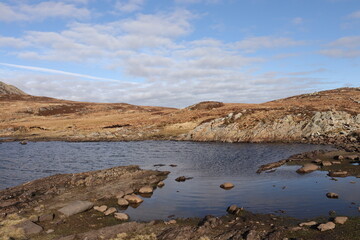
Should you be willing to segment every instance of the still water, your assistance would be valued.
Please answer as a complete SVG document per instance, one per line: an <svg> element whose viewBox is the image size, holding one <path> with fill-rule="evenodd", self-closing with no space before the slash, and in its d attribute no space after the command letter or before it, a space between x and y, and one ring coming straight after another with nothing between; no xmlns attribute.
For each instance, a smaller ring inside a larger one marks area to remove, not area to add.
<svg viewBox="0 0 360 240"><path fill-rule="evenodd" d="M338 214L351 215L359 215L358 207L360 203L360 179L349 177L333 181L326 176L326 172L315 172L301 176L295 172L297 167L284 166L272 173L255 174L260 165L286 158L294 154L319 149L329 149L329 146L298 144L249 144L209 143L158 141L141 141L139 142L92 142L80 143L58 142L29 142L26 146L15 142L0 144L0 189L17 185L35 179L59 173L71 173L102 169L123 165L137 164L144 169L158 169L172 172L165 181L165 187L156 190L151 198L147 198L137 209L129 208L125 211L135 220L167 219L171 215L178 217L202 217L209 214L216 215L222 215L226 213L226 207L232 204L236 204L252 212L285 214L291 216L301 218L308 218L327 215L330 210L335 210ZM229 181L235 184L235 188L227 191L219 188L220 183ZM340 199L327 199L325 195L329 191L339 193ZM175 178L183 175L194 178L185 182L175 182ZM155 164L167 164L162 167L154 167ZM178 167L169 167L174 163ZM286 213L278 213L279 209Z"/></svg>

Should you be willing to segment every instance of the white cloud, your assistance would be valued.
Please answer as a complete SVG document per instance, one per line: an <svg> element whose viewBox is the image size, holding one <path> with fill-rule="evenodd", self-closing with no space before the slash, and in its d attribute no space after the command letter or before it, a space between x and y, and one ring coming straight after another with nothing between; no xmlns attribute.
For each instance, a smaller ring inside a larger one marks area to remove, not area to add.
<svg viewBox="0 0 360 240"><path fill-rule="evenodd" d="M360 18L360 10L355 12L354 12L349 15L348 17L351 18L356 19Z"/></svg>
<svg viewBox="0 0 360 240"><path fill-rule="evenodd" d="M10 22L17 21L24 21L43 20L47 18L70 18L81 19L90 16L90 12L85 8L80 8L75 6L75 5L62 2L49 1L45 1L37 4L31 4L33 5L23 3L12 5L8 5L4 3L0 3L0 21Z"/></svg>
<svg viewBox="0 0 360 240"><path fill-rule="evenodd" d="M331 57L338 58L355 58L360 57L360 36L347 36L338 39L330 43L326 44L326 48L319 51L320 54Z"/></svg>
<svg viewBox="0 0 360 240"><path fill-rule="evenodd" d="M12 37L5 37L0 35L0 47L7 47L22 48L28 46L28 43L25 41L21 39L19 39Z"/></svg>
<svg viewBox="0 0 360 240"><path fill-rule="evenodd" d="M145 0L120 0L116 2L115 7L118 10L124 12L128 12L128 13L140 10L143 6L145 2Z"/></svg>
<svg viewBox="0 0 360 240"><path fill-rule="evenodd" d="M253 51L266 48L279 48L297 46L304 45L305 43L304 41L300 41L294 40L290 38L282 37L263 36L259 37L251 37L234 43L234 47L248 51Z"/></svg>
<svg viewBox="0 0 360 240"><path fill-rule="evenodd" d="M297 17L292 19L292 23L295 25L299 25L303 24L304 20L304 19L300 17Z"/></svg>

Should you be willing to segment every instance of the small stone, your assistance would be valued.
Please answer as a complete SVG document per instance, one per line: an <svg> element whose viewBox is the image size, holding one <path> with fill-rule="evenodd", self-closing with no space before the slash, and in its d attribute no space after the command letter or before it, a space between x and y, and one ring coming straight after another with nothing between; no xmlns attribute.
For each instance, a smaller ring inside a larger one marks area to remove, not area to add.
<svg viewBox="0 0 360 240"><path fill-rule="evenodd" d="M307 226L313 226L317 224L317 222L313 221L309 221L311 222L304 222L299 224L300 227Z"/></svg>
<svg viewBox="0 0 360 240"><path fill-rule="evenodd" d="M334 229L336 225L334 224L336 223L330 222L326 222L328 223L321 224L317 227L318 229L318 230L322 231L326 231Z"/></svg>
<svg viewBox="0 0 360 240"><path fill-rule="evenodd" d="M322 162L322 160L318 159L315 160L311 162L314 162L312 163L321 164Z"/></svg>
<svg viewBox="0 0 360 240"><path fill-rule="evenodd" d="M143 186L145 187L142 187L139 189L139 193L144 194L154 193L153 192L153 188L150 186Z"/></svg>
<svg viewBox="0 0 360 240"><path fill-rule="evenodd" d="M112 207L111 207L105 211L104 214L107 216L116 212L117 211L116 208Z"/></svg>
<svg viewBox="0 0 360 240"><path fill-rule="evenodd" d="M177 165L175 164L171 164L168 166L173 167L177 167Z"/></svg>
<svg viewBox="0 0 360 240"><path fill-rule="evenodd" d="M128 206L129 204L129 203L126 199L122 198L120 198L119 200L118 198L118 203L117 201L118 205L123 206Z"/></svg>
<svg viewBox="0 0 360 240"><path fill-rule="evenodd" d="M357 155L350 155L346 157L346 159L353 160L359 160L359 156Z"/></svg>
<svg viewBox="0 0 360 240"><path fill-rule="evenodd" d="M133 204L138 204L144 202L142 201L144 200L139 197L133 194L134 195L127 195L123 198L126 200L130 203Z"/></svg>
<svg viewBox="0 0 360 240"><path fill-rule="evenodd" d="M330 192L325 195L329 198L339 198L339 195L335 193Z"/></svg>
<svg viewBox="0 0 360 240"><path fill-rule="evenodd" d="M341 161L332 161L330 162L334 165L341 164Z"/></svg>
<svg viewBox="0 0 360 240"><path fill-rule="evenodd" d="M344 224L348 219L348 217L344 216L337 216L339 217L335 217L334 222L334 223L339 224Z"/></svg>
<svg viewBox="0 0 360 240"><path fill-rule="evenodd" d="M325 166L330 166L333 164L329 161L323 161L321 164L321 165L327 167Z"/></svg>
<svg viewBox="0 0 360 240"><path fill-rule="evenodd" d="M129 220L129 215L128 215L125 213L116 213L115 212L114 217L119 220L125 221Z"/></svg>
<svg viewBox="0 0 360 240"><path fill-rule="evenodd" d="M40 216L39 219L40 222L48 221L52 221L54 219L55 215L52 213L50 214L45 214Z"/></svg>
<svg viewBox="0 0 360 240"><path fill-rule="evenodd" d="M166 184L162 181L161 181L156 185L160 188L161 188Z"/></svg>
<svg viewBox="0 0 360 240"><path fill-rule="evenodd" d="M299 227L295 227L291 228L291 231L297 231L302 230L302 228L298 226Z"/></svg>
<svg viewBox="0 0 360 240"><path fill-rule="evenodd" d="M178 182L182 182L186 181L186 177L185 176L181 176L177 178L174 180Z"/></svg>
<svg viewBox="0 0 360 240"><path fill-rule="evenodd" d="M170 220L169 219L168 224L176 224L178 222L175 220Z"/></svg>
<svg viewBox="0 0 360 240"><path fill-rule="evenodd" d="M229 182L226 182L220 185L220 187L224 189L230 189L234 187L234 184L233 184Z"/></svg>
<svg viewBox="0 0 360 240"><path fill-rule="evenodd" d="M103 206L94 206L94 210L101 212L105 212L106 211L108 207L105 205L101 205Z"/></svg>
<svg viewBox="0 0 360 240"><path fill-rule="evenodd" d="M135 192L134 191L132 188L129 188L125 190L124 193L125 195L129 195Z"/></svg>
<svg viewBox="0 0 360 240"><path fill-rule="evenodd" d="M228 207L227 210L228 213L232 214L236 213L236 212L238 208L238 206L236 205L232 205Z"/></svg>
<svg viewBox="0 0 360 240"><path fill-rule="evenodd" d="M337 160L343 160L344 158L344 156L340 155L334 156L334 159Z"/></svg>
<svg viewBox="0 0 360 240"><path fill-rule="evenodd" d="M48 234L55 232L54 231L54 229L49 229L45 232Z"/></svg>
<svg viewBox="0 0 360 240"><path fill-rule="evenodd" d="M124 191L120 191L115 195L116 197L117 198L119 199L124 197L125 195Z"/></svg>

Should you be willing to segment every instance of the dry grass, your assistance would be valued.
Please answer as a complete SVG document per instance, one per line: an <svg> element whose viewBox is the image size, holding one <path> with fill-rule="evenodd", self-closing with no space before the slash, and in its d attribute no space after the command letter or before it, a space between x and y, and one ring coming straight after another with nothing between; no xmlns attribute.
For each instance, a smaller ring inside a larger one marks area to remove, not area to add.
<svg viewBox="0 0 360 240"><path fill-rule="evenodd" d="M13 226L17 224L18 224L25 220L25 219L16 214L10 214L12 215L8 215L5 219L0 222L0 240L7 240L12 238L15 239L25 239L25 235L23 229L17 228Z"/></svg>

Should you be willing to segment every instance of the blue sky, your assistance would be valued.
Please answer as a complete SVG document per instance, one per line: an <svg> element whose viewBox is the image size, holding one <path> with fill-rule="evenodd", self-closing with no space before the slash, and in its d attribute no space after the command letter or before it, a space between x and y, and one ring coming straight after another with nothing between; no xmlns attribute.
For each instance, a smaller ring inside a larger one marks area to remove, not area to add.
<svg viewBox="0 0 360 240"><path fill-rule="evenodd" d="M126 102L132 104L183 107L201 101L210 100L233 102L257 103L293 95L341 87L359 87L360 59L360 2L356 0L165 0L61 0L55 1L33 0L2 0L0 4L0 81L12 84L31 94L81 101L106 102Z"/></svg>

